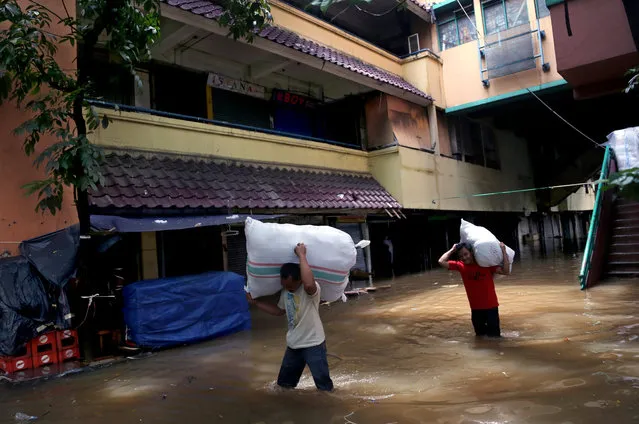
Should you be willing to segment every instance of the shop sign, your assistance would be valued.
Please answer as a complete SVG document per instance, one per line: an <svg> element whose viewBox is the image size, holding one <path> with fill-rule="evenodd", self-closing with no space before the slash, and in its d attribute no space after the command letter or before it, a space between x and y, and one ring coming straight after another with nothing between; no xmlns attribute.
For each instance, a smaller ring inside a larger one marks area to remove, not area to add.
<svg viewBox="0 0 639 424"><path fill-rule="evenodd" d="M265 95L265 87L236 79L213 73L209 73L207 84L212 87L255 97L264 99Z"/></svg>
<svg viewBox="0 0 639 424"><path fill-rule="evenodd" d="M306 96L300 95L285 91L274 89L272 97L275 102L298 107L307 108L312 108L316 107L318 102L316 100Z"/></svg>

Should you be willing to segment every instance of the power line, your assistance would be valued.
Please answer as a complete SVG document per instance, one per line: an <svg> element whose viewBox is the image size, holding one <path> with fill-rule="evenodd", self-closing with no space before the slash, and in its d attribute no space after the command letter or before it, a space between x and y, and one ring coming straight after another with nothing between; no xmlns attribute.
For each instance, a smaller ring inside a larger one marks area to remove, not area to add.
<svg viewBox="0 0 639 424"><path fill-rule="evenodd" d="M443 198L433 199L432 201L435 205L437 201L469 198L476 197L486 197L498 195L511 194L529 192L544 190L551 190L555 189L598 184L605 182L605 180L598 180L591 183L578 183L558 185L542 187L529 188L523 189L509 190L496 192L480 193L468 195L460 196L455 196Z"/></svg>

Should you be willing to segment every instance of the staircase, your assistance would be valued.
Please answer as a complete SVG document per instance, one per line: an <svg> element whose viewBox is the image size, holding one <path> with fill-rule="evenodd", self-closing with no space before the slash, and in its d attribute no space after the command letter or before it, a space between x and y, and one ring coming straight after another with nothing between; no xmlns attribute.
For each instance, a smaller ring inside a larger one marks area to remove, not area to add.
<svg viewBox="0 0 639 424"><path fill-rule="evenodd" d="M614 204L613 209L613 224L611 234L612 234L610 248L607 257L605 274L609 277L639 277L639 203L627 201L622 199L617 199Z"/></svg>
<svg viewBox="0 0 639 424"><path fill-rule="evenodd" d="M589 230L579 279L582 290L591 287L602 279L608 278L639 277L639 203L626 200L619 198L615 190L604 190L604 184L600 182L597 186L597 192ZM605 180L617 170L617 166L614 151L608 146L605 152L599 180Z"/></svg>

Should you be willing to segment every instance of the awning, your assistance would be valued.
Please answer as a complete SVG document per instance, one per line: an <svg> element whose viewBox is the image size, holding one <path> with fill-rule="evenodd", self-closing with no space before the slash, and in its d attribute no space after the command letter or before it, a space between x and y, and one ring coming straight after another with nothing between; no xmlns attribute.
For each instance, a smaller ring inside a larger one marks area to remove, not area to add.
<svg viewBox="0 0 639 424"><path fill-rule="evenodd" d="M128 153L114 152L106 155L101 168L105 183L90 192L90 205L95 215L149 215L170 216L179 211L189 210L188 215L227 215L232 211L264 214L266 209L274 213L288 213L295 210L315 211L364 210L399 210L401 206L370 174L277 166L271 164L246 162L200 157L194 158L158 153Z"/></svg>
<svg viewBox="0 0 639 424"><path fill-rule="evenodd" d="M230 215L190 216L172 216L168 217L164 216L152 217L125 217L109 215L91 215L91 226L95 231L106 232L132 233L133 232L151 232L158 231L177 230L210 226L226 225L245 221L247 217L262 221L271 219L275 219L285 215L261 215L239 214L234 214Z"/></svg>

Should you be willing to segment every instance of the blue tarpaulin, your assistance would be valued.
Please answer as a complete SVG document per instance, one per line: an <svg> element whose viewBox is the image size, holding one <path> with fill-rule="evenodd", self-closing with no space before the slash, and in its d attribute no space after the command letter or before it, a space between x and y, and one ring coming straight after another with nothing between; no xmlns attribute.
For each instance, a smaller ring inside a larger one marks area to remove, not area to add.
<svg viewBox="0 0 639 424"><path fill-rule="evenodd" d="M261 221L278 218L284 215L263 215L234 214L230 215L179 216L136 217L126 217L111 215L91 215L91 224L92 228L98 231L128 233L126 232L148 232L157 231L176 230L209 226L216 226L244 222L248 216Z"/></svg>
<svg viewBox="0 0 639 424"><path fill-rule="evenodd" d="M236 273L215 271L197 275L142 281L137 282L124 287L124 318L130 332L130 339L140 347L159 348L191 343L250 329L250 319L249 308L244 289L244 278Z"/></svg>

